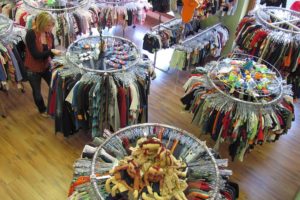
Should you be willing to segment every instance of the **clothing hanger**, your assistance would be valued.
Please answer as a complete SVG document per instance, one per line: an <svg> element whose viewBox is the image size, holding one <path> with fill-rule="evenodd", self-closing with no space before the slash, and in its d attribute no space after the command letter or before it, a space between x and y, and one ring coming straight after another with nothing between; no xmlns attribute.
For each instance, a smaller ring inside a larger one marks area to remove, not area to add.
<svg viewBox="0 0 300 200"><path fill-rule="evenodd" d="M123 87L121 83L120 85L120 82L114 77L116 76L112 76L113 80L117 87L118 88Z"/></svg>

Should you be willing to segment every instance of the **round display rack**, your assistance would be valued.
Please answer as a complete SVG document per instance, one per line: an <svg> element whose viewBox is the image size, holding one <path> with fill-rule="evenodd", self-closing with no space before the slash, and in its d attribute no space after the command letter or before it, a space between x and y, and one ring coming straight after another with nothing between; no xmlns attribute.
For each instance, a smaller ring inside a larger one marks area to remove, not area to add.
<svg viewBox="0 0 300 200"><path fill-rule="evenodd" d="M95 3L100 4L114 5L119 6L120 4L120 6L130 3L136 3L139 1L137 0L95 0Z"/></svg>
<svg viewBox="0 0 300 200"><path fill-rule="evenodd" d="M268 62L261 59L257 57L245 54L231 54L231 57L221 58L218 60L216 65L208 70L207 77L210 84L219 92L234 101L245 104L257 106L266 105L270 105L280 100L283 94L283 81L279 71Z"/></svg>
<svg viewBox="0 0 300 200"><path fill-rule="evenodd" d="M113 36L102 36L102 41L99 36L90 36L88 37L79 39L74 42L68 47L66 55L67 61L73 65L88 72L103 73L113 73L118 72L125 71L135 66L140 61L141 57L140 51L134 43L127 39L121 37ZM104 49L101 54L99 48L101 45L101 41L104 42Z"/></svg>
<svg viewBox="0 0 300 200"><path fill-rule="evenodd" d="M24 3L27 8L34 11L41 11L56 12L54 13L61 12L71 12L76 10L76 9L85 7L89 5L90 1L91 0L67 0L69 1L63 0L51 0L45 1L27 0L23 0Z"/></svg>
<svg viewBox="0 0 300 200"><path fill-rule="evenodd" d="M298 24L299 24L300 20L300 12L298 12L284 8L278 7L259 7L255 12L255 14L257 18L262 24L272 29L273 29L287 33L300 34L300 28ZM287 26L289 27L291 28L287 28Z"/></svg>
<svg viewBox="0 0 300 200"><path fill-rule="evenodd" d="M209 197L206 199L217 199L220 187L220 173L215 158L204 142L200 140L191 134L181 129L166 125L153 123L135 125L119 130L109 137L103 144L99 146L93 158L91 181L97 197L99 200L109 199L110 197L105 188L106 179L100 176L97 168L101 168L101 164L98 163L103 163L104 152L111 152L112 148L119 151L125 150L122 144L122 141L126 140L130 142L130 147L136 147L138 139L145 138L150 139L159 138L163 146L170 149L169 147L176 142L176 149L173 154L174 157L181 160L186 163L188 167L196 163L197 167L198 173L207 175L211 181L210 185L211 189L208 192ZM129 155L124 152L124 156L111 166L116 167L121 159ZM113 168L107 168L106 171L102 169L102 173L106 174ZM187 178L188 182L193 177L190 177L188 172ZM195 159L189 160L192 154ZM141 199L141 193L139 193L138 199ZM106 163L104 163L102 168L105 168Z"/></svg>

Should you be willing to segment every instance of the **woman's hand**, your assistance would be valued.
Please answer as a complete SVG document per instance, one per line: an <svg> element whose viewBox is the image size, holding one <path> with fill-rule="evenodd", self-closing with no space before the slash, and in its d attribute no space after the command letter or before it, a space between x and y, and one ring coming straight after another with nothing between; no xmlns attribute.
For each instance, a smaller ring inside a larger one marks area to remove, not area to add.
<svg viewBox="0 0 300 200"><path fill-rule="evenodd" d="M58 56L62 54L62 51L61 51L57 49L51 49L51 52L56 56Z"/></svg>

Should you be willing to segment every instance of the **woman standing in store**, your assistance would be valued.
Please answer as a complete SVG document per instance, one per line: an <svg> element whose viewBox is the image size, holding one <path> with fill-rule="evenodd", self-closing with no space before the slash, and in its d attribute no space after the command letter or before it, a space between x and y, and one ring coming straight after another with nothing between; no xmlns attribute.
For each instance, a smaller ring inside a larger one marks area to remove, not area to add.
<svg viewBox="0 0 300 200"><path fill-rule="evenodd" d="M25 66L27 70L28 79L32 89L34 101L40 113L45 117L47 116L46 108L41 92L41 83L42 77L49 86L51 79L50 62L52 57L56 55L60 55L61 51L54 49L54 37L51 32L55 24L55 20L52 15L46 12L42 12L36 16L33 27L32 29L28 30L25 38L26 44Z"/></svg>

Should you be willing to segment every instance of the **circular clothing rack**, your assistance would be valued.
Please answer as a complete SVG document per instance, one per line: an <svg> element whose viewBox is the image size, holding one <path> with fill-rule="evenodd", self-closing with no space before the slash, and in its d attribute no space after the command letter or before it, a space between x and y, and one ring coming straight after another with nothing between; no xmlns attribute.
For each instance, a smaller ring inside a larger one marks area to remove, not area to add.
<svg viewBox="0 0 300 200"><path fill-rule="evenodd" d="M298 12L283 8L277 7L259 7L255 12L255 14L257 18L262 24L268 27L273 29L282 31L287 33L300 34L300 29L299 25L300 21L300 13Z"/></svg>
<svg viewBox="0 0 300 200"><path fill-rule="evenodd" d="M4 37L9 36L13 29L13 21L8 18L5 16L1 14L0 15L0 38L6 38Z"/></svg>
<svg viewBox="0 0 300 200"><path fill-rule="evenodd" d="M109 194L105 191L105 181L110 176L103 176L98 174L100 167L102 173L107 174L112 168L108 167L104 170L105 166L113 166L113 168L118 165L119 161L123 159L127 154L125 148L126 148L123 141L129 141L129 146L134 148L137 144L137 141L141 138L145 138L150 139L157 138L161 141L162 145L168 148L175 145L175 150L173 155L176 159L180 159L187 164L188 167L192 167L192 163L197 165L195 169L201 169L198 173L204 174L208 174L210 181L210 192L209 190L207 199L217 199L220 187L220 173L215 159L212 153L208 148L205 143L186 131L172 126L155 123L147 123L143 124L135 125L119 130L112 135L103 143L98 147L94 155L91 168L91 180L97 199L103 200L109 198ZM119 158L116 162L108 163L103 163L103 158L104 152L111 152L112 149L122 152L124 156L119 156ZM187 177L188 181L192 179L188 173ZM188 159L192 154L194 159ZM141 199L141 194L139 194L139 199ZM102 165L100 161L100 160L102 160Z"/></svg>
<svg viewBox="0 0 300 200"><path fill-rule="evenodd" d="M210 135L216 142L214 149L218 149L221 143L226 142L230 144L228 151L233 160L237 159L243 161L245 155L253 149L258 144L262 144L266 142L273 142L279 139L281 135L286 134L292 126L292 122L295 119L291 85L287 85L275 68L267 62L253 56L242 54L232 54L226 58L222 58L217 61L213 61L197 69L198 76L193 76L185 83L184 87L187 92L181 99L182 103L187 106L185 108L194 114L192 123L199 126L202 133Z"/></svg>
<svg viewBox="0 0 300 200"><path fill-rule="evenodd" d="M121 37L113 36L101 36L102 40L99 36L91 36L79 39L74 42L68 47L66 55L67 61L73 65L88 72L92 72L101 74L104 73L113 73L120 72L128 70L133 67L139 62L141 58L141 54L139 50L135 44L129 40ZM99 46L104 43L104 49L100 53ZM117 60L120 63L116 63Z"/></svg>
<svg viewBox="0 0 300 200"><path fill-rule="evenodd" d="M245 54L233 54L229 57L225 58L220 58L217 62L217 64L208 71L207 77L210 84L219 92L234 101L250 105L259 106L263 106L270 105L277 102L282 98L283 94L283 89L282 78L278 70L266 61L262 60L257 57ZM243 98L238 98L241 94Z"/></svg>
<svg viewBox="0 0 300 200"><path fill-rule="evenodd" d="M90 2L90 0L67 0L69 1L63 0L55 0L41 1L27 0L23 0L24 3L26 7L32 10L45 11L56 13L67 12L72 12L79 8L82 8L88 6Z"/></svg>
<svg viewBox="0 0 300 200"><path fill-rule="evenodd" d="M129 3L135 3L140 1L138 0L95 0L95 3L98 4L104 4L116 6L122 6Z"/></svg>

